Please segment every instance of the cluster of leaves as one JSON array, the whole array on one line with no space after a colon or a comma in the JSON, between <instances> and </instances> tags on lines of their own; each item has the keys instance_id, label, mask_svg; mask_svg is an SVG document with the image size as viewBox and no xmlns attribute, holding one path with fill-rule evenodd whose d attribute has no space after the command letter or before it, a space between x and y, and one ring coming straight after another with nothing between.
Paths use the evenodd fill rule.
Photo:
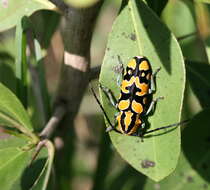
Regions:
<instances>
[{"instance_id":1,"label":"cluster of leaves","mask_svg":"<svg viewBox=\"0 0 210 190\"><path fill-rule=\"evenodd\" d=\"M153 180L148 180L141 176L141 183L142 189L167 189L173 187L177 189L208 189L210 181L208 164L209 156L209 136L208 132L210 96L209 89L210 89L209 42L208 18L209 10L208 4L201 3L209 0L198 0L194 2L187 0L161 0L157 1L125 0L117 17L110 33L100 77L100 82L111 89L117 98L120 89L117 85L118 68L118 55L125 65L135 55L144 55L150 60L153 70L161 66L161 70L157 77L157 91L155 96L165 96L164 100L158 103L155 114L148 118L151 129L174 123L186 118L193 118L182 132L182 151L180 147L180 127L166 133L162 132L145 137L143 143L138 137L126 136L110 132L111 141L121 156L134 168ZM31 29L33 51L32 56L35 66L39 72L39 84L43 107L43 113L45 122L50 118L51 110L44 77L44 70L42 64L43 57L41 47L47 47L59 20L59 16L47 12L43 17L48 25L47 30L37 37L44 39L40 45L35 34L37 30L28 18L34 12L43 9L56 10L56 6L46 0L20 0L16 1L4 1L0 6L0 32L16 26L16 38L15 73L14 79L16 86L8 80L8 76L2 74L8 70L8 65L15 60L6 52L0 52L0 64L8 63L6 68L0 65L1 81L4 85L0 84L0 124L4 126L4 131L14 136L0 141L1 160L0 175L0 185L3 190L18 189L46 189L48 182L54 154L53 146L50 141L46 142L47 151L43 149L36 160L28 167L36 145L41 141L34 131L36 126L31 123L27 110L30 104L28 100L30 83L28 79L29 73L28 64L26 32ZM110 118L114 118L116 110L111 107L106 97L101 94L104 107ZM107 176L107 169L99 165L98 170L102 176ZM120 188L115 182L108 189ZM95 186L99 184L98 178L96 173ZM108 153L102 149L100 155ZM135 176L131 175L130 184ZM124 176L119 176L121 183ZM162 180L159 184L152 182ZM88 0L88 4L95 1ZM99 157L99 163L103 157ZM50 23L49 16L52 18Z\"/></svg>"},{"instance_id":2,"label":"cluster of leaves","mask_svg":"<svg viewBox=\"0 0 210 190\"><path fill-rule=\"evenodd\" d=\"M43 56L42 50L40 44L35 36L35 30L31 21L27 16L29 16L36 11L42 9L47 9L51 10L55 8L53 4L47 1L40 2L36 1L28 1L23 0L19 1L2 1L0 7L0 31L4 31L13 27L16 26L15 39L15 60L9 51L6 51L2 48L0 56L1 74L1 81L0 88L1 94L0 107L0 125L3 126L2 131L8 133L9 136L2 135L0 142L1 159L0 180L1 188L5 190L14 189L46 189L49 180L54 154L54 147L50 141L45 141L45 147L47 148L42 149L37 158L32 163L32 158L34 155L36 149L36 145L41 141L33 129L37 128L36 123L31 122L31 118L27 111L32 105L32 101L28 98L31 94L30 87L28 60L33 60L33 66L38 70L40 91L43 110L42 116L45 120L49 119L50 113L50 105L44 75L44 70L42 62ZM29 32L32 36L32 44L34 49L30 58L27 54L27 47L29 43L26 36ZM43 42L42 46L47 46L48 41L51 33L49 28L46 38ZM53 27L56 28L56 21L53 22Z\"/></svg>"}]
</instances>

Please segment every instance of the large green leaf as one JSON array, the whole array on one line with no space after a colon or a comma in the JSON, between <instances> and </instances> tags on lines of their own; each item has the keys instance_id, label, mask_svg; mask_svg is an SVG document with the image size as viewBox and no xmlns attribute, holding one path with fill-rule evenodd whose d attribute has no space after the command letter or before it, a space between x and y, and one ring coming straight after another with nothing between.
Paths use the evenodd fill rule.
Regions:
<instances>
[{"instance_id":1,"label":"large green leaf","mask_svg":"<svg viewBox=\"0 0 210 190\"><path fill-rule=\"evenodd\" d=\"M209 142L209 127L210 119L209 117L210 113L210 109L203 111L196 115L193 119L186 127L183 132L182 136L183 142L183 151L180 157L180 159L176 169L174 173L158 184L156 184L150 180L147 183L144 188L144 190L150 190L155 187L159 187L159 189L164 190L178 190L176 189L183 190L196 190L201 189L206 190L210 188L210 172L209 161L210 157Z\"/></svg>"},{"instance_id":2,"label":"large green leaf","mask_svg":"<svg viewBox=\"0 0 210 190\"><path fill-rule=\"evenodd\" d=\"M33 138L34 141L37 141L37 138L32 132L33 129L28 115L26 111L23 107L22 105L13 93L7 88L0 83L0 123L1 125L5 125L9 127L12 127L17 129L26 135L32 138Z\"/></svg>"},{"instance_id":3,"label":"large green leaf","mask_svg":"<svg viewBox=\"0 0 210 190\"><path fill-rule=\"evenodd\" d=\"M13 184L16 180L21 178L21 175L29 163L31 156L30 151L24 151L24 150L20 148L23 147L26 142L25 142L19 138L10 138L12 139L4 140L0 140L0 183L1 189L8 190L10 190Z\"/></svg>"},{"instance_id":4,"label":"large green leaf","mask_svg":"<svg viewBox=\"0 0 210 190\"><path fill-rule=\"evenodd\" d=\"M150 60L153 70L157 70L158 66L162 68L157 77L157 91L154 97L164 96L164 100L159 101L154 115L148 118L150 125L150 129L152 129L174 123L179 121L181 112L185 79L185 73L181 51L176 40L170 32L160 21L148 7L141 1L137 1L131 0L125 8L121 12L115 22L111 33L109 37L108 43L100 75L100 82L111 89L116 97L119 97L120 90L117 84L117 78L120 73L115 69L119 66L118 59L119 55L125 67L127 63L132 57L141 55L145 56ZM137 170L143 173L155 181L159 181L171 173L175 169L180 151L180 130L178 127L177 129L171 130L163 134L163 131L155 133L142 141L139 137L121 135L115 132L110 132L110 136L113 143L120 155ZM102 92L102 101L109 118L114 121L114 115L116 111L110 104ZM144 162L153 163L151 167L144 167Z\"/></svg>"},{"instance_id":5,"label":"large green leaf","mask_svg":"<svg viewBox=\"0 0 210 190\"><path fill-rule=\"evenodd\" d=\"M54 148L51 142L47 140L46 145L47 149L42 149L37 158L30 164L32 158L34 149L30 149L26 142L19 138L10 138L5 140L0 140L0 185L2 189L7 190L29 190L29 189L33 190L37 189L38 190L46 190L49 179L50 173L52 167L52 163L54 155Z\"/></svg>"},{"instance_id":6,"label":"large green leaf","mask_svg":"<svg viewBox=\"0 0 210 190\"><path fill-rule=\"evenodd\" d=\"M0 5L0 27L0 31L6 30L15 26L19 20L21 18L24 16L29 16L33 13L38 10L44 9L53 10L55 9L55 5L53 5L50 1L46 0L7 0L9 1L5 1L5 3L1 2Z\"/></svg>"}]
</instances>

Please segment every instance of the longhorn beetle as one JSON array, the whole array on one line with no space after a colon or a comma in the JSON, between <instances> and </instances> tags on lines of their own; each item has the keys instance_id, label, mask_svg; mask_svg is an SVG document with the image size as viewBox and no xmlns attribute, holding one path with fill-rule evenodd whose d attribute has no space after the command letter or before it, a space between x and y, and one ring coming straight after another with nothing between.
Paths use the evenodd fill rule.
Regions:
<instances>
[{"instance_id":1,"label":"longhorn beetle","mask_svg":"<svg viewBox=\"0 0 210 190\"><path fill-rule=\"evenodd\" d=\"M145 57L140 56L136 56L131 59L128 64L125 71L119 57L118 58L120 62L122 69L122 76L123 74L121 85L120 87L121 91L118 101L116 99L113 95L110 89L100 84L98 85L105 94L111 103L118 111L116 118L116 124L113 125L109 119L104 109L96 95L92 87L91 88L92 92L103 112L110 126L105 130L108 132L114 130L117 132L128 135L142 136L145 134L164 129L177 126L186 123L188 120L162 127L147 131L145 130L145 126L144 117L149 115L154 109L154 107L157 101L164 98L162 96L152 100L152 95L155 91L155 78L160 69L159 67L155 72L152 72L152 69L148 59Z\"/></svg>"}]
</instances>

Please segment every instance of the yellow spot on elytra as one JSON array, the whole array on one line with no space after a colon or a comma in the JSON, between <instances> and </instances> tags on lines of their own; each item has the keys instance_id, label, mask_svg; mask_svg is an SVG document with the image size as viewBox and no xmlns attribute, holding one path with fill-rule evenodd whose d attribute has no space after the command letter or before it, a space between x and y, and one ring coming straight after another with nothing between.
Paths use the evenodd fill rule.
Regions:
<instances>
[{"instance_id":1,"label":"yellow spot on elytra","mask_svg":"<svg viewBox=\"0 0 210 190\"><path fill-rule=\"evenodd\" d=\"M133 126L133 127L129 132L128 134L127 132L127 135L131 135L137 132L137 131L141 124L142 123L140 119L136 119L135 126ZM137 117L138 117L138 116L137 115Z\"/></svg>"},{"instance_id":2,"label":"yellow spot on elytra","mask_svg":"<svg viewBox=\"0 0 210 190\"><path fill-rule=\"evenodd\" d=\"M138 96L142 96L148 93L149 87L149 85L145 83L140 83L139 85L139 89L141 89L141 92L137 92L136 95Z\"/></svg>"},{"instance_id":3,"label":"yellow spot on elytra","mask_svg":"<svg viewBox=\"0 0 210 190\"><path fill-rule=\"evenodd\" d=\"M118 107L120 110L124 110L128 108L130 103L130 101L128 100L121 100L118 105Z\"/></svg>"},{"instance_id":4,"label":"yellow spot on elytra","mask_svg":"<svg viewBox=\"0 0 210 190\"><path fill-rule=\"evenodd\" d=\"M143 61L139 64L139 70L149 70L150 68L150 67L149 63L145 60Z\"/></svg>"},{"instance_id":5,"label":"yellow spot on elytra","mask_svg":"<svg viewBox=\"0 0 210 190\"><path fill-rule=\"evenodd\" d=\"M133 113L130 111L126 112L125 113L124 123L125 125L125 131L127 131L130 124L131 124L132 120Z\"/></svg>"},{"instance_id":6,"label":"yellow spot on elytra","mask_svg":"<svg viewBox=\"0 0 210 190\"><path fill-rule=\"evenodd\" d=\"M135 83L136 87L140 89L141 85L140 80L139 82L139 77L136 77L135 79Z\"/></svg>"},{"instance_id":7,"label":"yellow spot on elytra","mask_svg":"<svg viewBox=\"0 0 210 190\"><path fill-rule=\"evenodd\" d=\"M139 114L143 112L143 108L142 105L134 100L132 102L132 110L137 113L139 113Z\"/></svg>"},{"instance_id":8,"label":"yellow spot on elytra","mask_svg":"<svg viewBox=\"0 0 210 190\"><path fill-rule=\"evenodd\" d=\"M136 67L136 60L135 59L131 59L128 64L127 67L129 67L133 69L134 71Z\"/></svg>"},{"instance_id":9,"label":"yellow spot on elytra","mask_svg":"<svg viewBox=\"0 0 210 190\"><path fill-rule=\"evenodd\" d=\"M121 89L123 93L130 93L128 92L130 91L125 88L128 87L132 85L135 80L135 77L134 76L132 77L131 78L128 82L127 80L123 80L121 85Z\"/></svg>"},{"instance_id":10,"label":"yellow spot on elytra","mask_svg":"<svg viewBox=\"0 0 210 190\"><path fill-rule=\"evenodd\" d=\"M144 77L145 75L145 73L143 71L141 74L141 77Z\"/></svg>"}]
</instances>

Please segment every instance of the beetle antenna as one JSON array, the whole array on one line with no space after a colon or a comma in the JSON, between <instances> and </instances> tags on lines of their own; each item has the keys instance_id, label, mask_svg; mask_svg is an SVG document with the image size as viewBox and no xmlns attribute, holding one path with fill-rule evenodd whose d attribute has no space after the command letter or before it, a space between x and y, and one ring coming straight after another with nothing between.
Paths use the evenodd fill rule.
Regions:
<instances>
[{"instance_id":1,"label":"beetle antenna","mask_svg":"<svg viewBox=\"0 0 210 190\"><path fill-rule=\"evenodd\" d=\"M91 82L90 84L90 88L95 98L103 113L110 126L112 127L113 130L114 128L114 127L111 122L106 113L103 107L96 94L93 88Z\"/></svg>"},{"instance_id":2,"label":"beetle antenna","mask_svg":"<svg viewBox=\"0 0 210 190\"><path fill-rule=\"evenodd\" d=\"M144 134L153 133L151 132L158 131L164 129L170 128L173 127L177 127L184 124L188 123L190 120L190 119L186 120L180 122L165 126L151 130L145 132Z\"/></svg>"}]
</instances>

